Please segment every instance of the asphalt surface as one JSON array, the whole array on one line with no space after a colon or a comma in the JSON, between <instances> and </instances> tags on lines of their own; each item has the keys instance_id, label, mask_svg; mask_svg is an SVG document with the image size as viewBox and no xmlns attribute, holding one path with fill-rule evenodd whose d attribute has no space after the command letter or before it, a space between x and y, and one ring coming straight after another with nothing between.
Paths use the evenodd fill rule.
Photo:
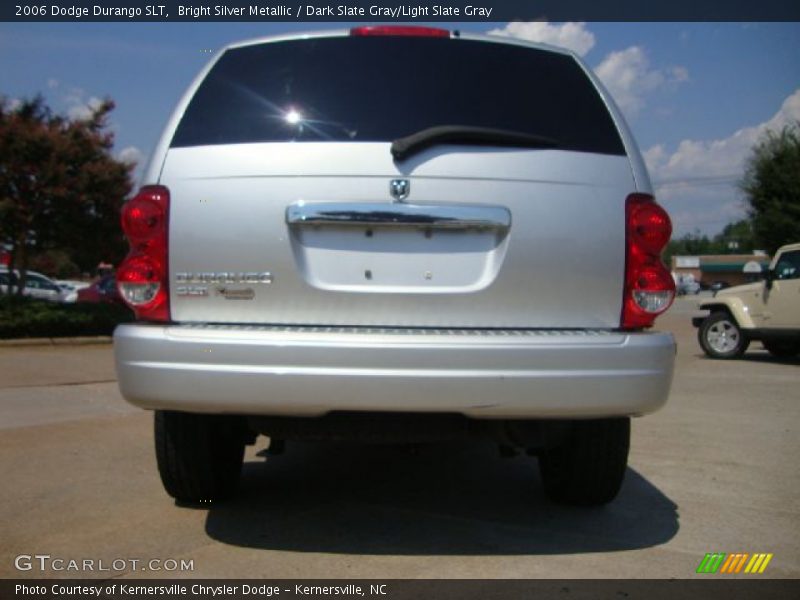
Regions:
<instances>
[{"instance_id":1,"label":"asphalt surface","mask_svg":"<svg viewBox=\"0 0 800 600\"><path fill-rule=\"evenodd\" d=\"M566 509L546 502L533 458L501 458L493 446L450 444L416 448L289 444L284 455L267 458L255 455L267 445L264 438L248 450L239 497L230 502L201 509L177 506L161 489L153 453L152 414L128 406L117 392L110 345L0 347L0 577L46 577L485 578L691 578L706 552L766 552L775 554L762 577L800 577L800 362L771 360L757 343L741 361L711 361L702 355L689 322L695 299L680 299L658 326L673 331L678 341L677 368L670 401L663 411L634 421L630 465L621 494L613 504L600 509ZM38 554L73 561L93 560L94 570L41 570L35 561L27 572L15 569L16 556ZM193 571L142 570L150 559L193 561Z\"/></svg>"}]
</instances>

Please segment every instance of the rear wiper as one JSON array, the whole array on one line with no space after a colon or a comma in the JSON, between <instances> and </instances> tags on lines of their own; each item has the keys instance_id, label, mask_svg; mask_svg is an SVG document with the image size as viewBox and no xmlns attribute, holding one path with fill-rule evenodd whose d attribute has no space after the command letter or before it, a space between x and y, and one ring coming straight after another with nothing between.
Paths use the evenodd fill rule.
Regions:
<instances>
[{"instance_id":1,"label":"rear wiper","mask_svg":"<svg viewBox=\"0 0 800 600\"><path fill-rule=\"evenodd\" d=\"M391 152L395 160L402 160L420 151L437 144L464 144L542 148L555 148L559 146L558 142L552 138L521 132L494 128L453 125L445 125L432 127L419 131L408 136L394 140L391 146Z\"/></svg>"}]
</instances>

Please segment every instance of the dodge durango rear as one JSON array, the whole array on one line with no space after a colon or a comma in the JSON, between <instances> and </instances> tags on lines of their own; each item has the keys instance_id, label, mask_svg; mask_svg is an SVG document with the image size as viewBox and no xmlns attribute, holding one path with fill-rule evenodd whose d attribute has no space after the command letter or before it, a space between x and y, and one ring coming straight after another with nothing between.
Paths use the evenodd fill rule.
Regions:
<instances>
[{"instance_id":1,"label":"dodge durango rear","mask_svg":"<svg viewBox=\"0 0 800 600\"><path fill-rule=\"evenodd\" d=\"M130 403L155 411L156 455L167 493L186 503L222 499L235 492L245 446L263 433L277 449L285 440L346 438L376 442L432 441L446 437L487 438L538 457L545 494L555 502L600 505L616 497L626 470L631 418L654 411L666 402L672 377L675 344L670 334L651 331L654 321L671 304L675 285L659 257L671 234L670 218L656 202L640 153L614 101L577 57L561 49L440 29L379 27L231 44L214 57L179 102L153 154L140 191L123 209L123 227L131 249L117 276L120 293L139 319L115 331L115 352L121 392Z\"/></svg>"}]
</instances>

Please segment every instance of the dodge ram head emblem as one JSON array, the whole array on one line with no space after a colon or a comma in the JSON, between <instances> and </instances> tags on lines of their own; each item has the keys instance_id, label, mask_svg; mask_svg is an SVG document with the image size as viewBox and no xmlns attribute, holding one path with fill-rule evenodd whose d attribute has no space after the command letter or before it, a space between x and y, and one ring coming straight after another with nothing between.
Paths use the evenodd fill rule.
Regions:
<instances>
[{"instance_id":1,"label":"dodge ram head emblem","mask_svg":"<svg viewBox=\"0 0 800 600\"><path fill-rule=\"evenodd\" d=\"M410 181L407 179L394 179L390 181L390 193L396 202L402 202L410 195Z\"/></svg>"}]
</instances>

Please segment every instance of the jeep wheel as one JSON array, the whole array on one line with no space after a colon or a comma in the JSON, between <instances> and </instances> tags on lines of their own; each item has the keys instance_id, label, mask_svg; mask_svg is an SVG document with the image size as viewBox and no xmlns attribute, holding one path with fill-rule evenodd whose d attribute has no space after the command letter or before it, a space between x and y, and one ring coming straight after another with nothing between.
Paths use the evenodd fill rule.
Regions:
<instances>
[{"instance_id":1,"label":"jeep wheel","mask_svg":"<svg viewBox=\"0 0 800 600\"><path fill-rule=\"evenodd\" d=\"M168 494L179 501L194 504L206 504L229 497L236 490L242 466L246 431L243 419L233 416L207 415L165 411L155 411L155 444L158 467L163 485Z\"/></svg>"},{"instance_id":2,"label":"jeep wheel","mask_svg":"<svg viewBox=\"0 0 800 600\"><path fill-rule=\"evenodd\" d=\"M777 358L790 358L800 354L800 343L789 341L776 341L762 341L764 348L773 356Z\"/></svg>"},{"instance_id":3,"label":"jeep wheel","mask_svg":"<svg viewBox=\"0 0 800 600\"><path fill-rule=\"evenodd\" d=\"M747 349L749 341L739 327L734 318L725 312L717 312L712 314L703 321L698 332L698 340L701 347L709 357L719 359L730 359L740 357Z\"/></svg>"},{"instance_id":4,"label":"jeep wheel","mask_svg":"<svg viewBox=\"0 0 800 600\"><path fill-rule=\"evenodd\" d=\"M583 506L597 506L605 504L614 499L619 492L626 471L630 437L630 418L625 418L574 421L565 441L556 447L543 450L539 456L539 466L546 496L556 503Z\"/></svg>"}]
</instances>

